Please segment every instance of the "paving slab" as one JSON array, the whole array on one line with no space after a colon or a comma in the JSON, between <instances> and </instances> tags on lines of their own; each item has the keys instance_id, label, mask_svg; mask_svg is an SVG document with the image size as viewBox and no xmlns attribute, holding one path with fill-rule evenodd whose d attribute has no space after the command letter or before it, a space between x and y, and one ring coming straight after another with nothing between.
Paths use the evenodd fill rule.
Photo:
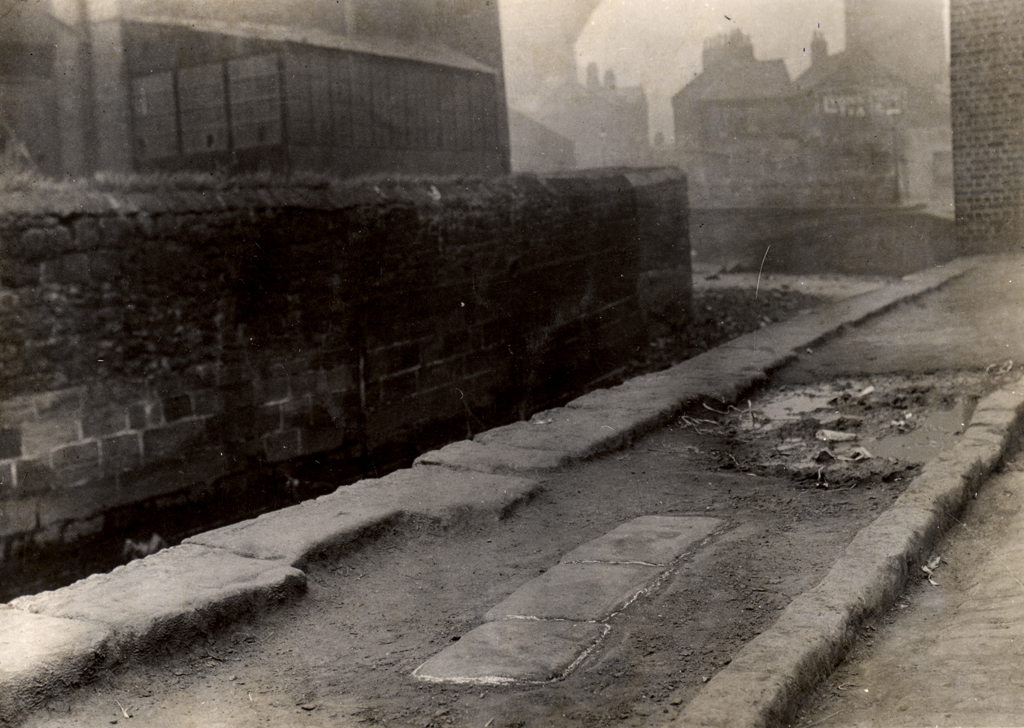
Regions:
<instances>
[{"instance_id":1,"label":"paving slab","mask_svg":"<svg viewBox=\"0 0 1024 728\"><path fill-rule=\"evenodd\" d=\"M37 707L52 694L68 685L76 684L102 657L111 631L106 625L34 614L4 606L0 611L0 714L0 723L12 722Z\"/></svg>"},{"instance_id":2,"label":"paving slab","mask_svg":"<svg viewBox=\"0 0 1024 728\"><path fill-rule=\"evenodd\" d=\"M64 588L15 599L9 605L27 613L103 625L111 632L110 646L117 660L144 655L155 646L185 644L224 621L235 621L247 615L257 614L305 593L306 574L281 562L244 558L224 550L183 544L117 568L107 574L96 574Z\"/></svg>"},{"instance_id":3,"label":"paving slab","mask_svg":"<svg viewBox=\"0 0 1024 728\"><path fill-rule=\"evenodd\" d=\"M499 604L486 613L485 619L489 621L520 617L547 619L585 621L600 621L620 610L657 581L663 572L660 568L635 564L577 563L559 563L543 574L527 582Z\"/></svg>"},{"instance_id":4,"label":"paving slab","mask_svg":"<svg viewBox=\"0 0 1024 728\"><path fill-rule=\"evenodd\" d=\"M572 458L566 453L550 450L525 449L494 442L486 444L471 440L463 440L448 445L438 450L428 452L416 459L413 466L428 465L441 466L459 470L463 469L489 473L547 471L557 470L572 463Z\"/></svg>"},{"instance_id":5,"label":"paving slab","mask_svg":"<svg viewBox=\"0 0 1024 728\"><path fill-rule=\"evenodd\" d=\"M598 562L615 563L637 563L652 566L667 566L684 554L691 546L705 538L722 526L724 522L720 519L699 517L643 516L632 520L619 526L608 533L581 546L567 554L561 559L561 563Z\"/></svg>"},{"instance_id":6,"label":"paving slab","mask_svg":"<svg viewBox=\"0 0 1024 728\"><path fill-rule=\"evenodd\" d=\"M571 671L574 665L588 654L609 629L606 625L588 622L518 620L485 623L466 634L459 641L420 665L413 673L414 677L425 681L485 684L504 684L514 682L544 682L558 679Z\"/></svg>"}]
</instances>

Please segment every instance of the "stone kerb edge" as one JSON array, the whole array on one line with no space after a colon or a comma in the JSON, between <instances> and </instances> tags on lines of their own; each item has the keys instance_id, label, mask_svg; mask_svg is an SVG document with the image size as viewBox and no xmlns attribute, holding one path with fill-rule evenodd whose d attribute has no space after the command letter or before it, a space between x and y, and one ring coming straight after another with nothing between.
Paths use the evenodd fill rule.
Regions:
<instances>
[{"instance_id":1,"label":"stone kerb edge","mask_svg":"<svg viewBox=\"0 0 1024 728\"><path fill-rule=\"evenodd\" d=\"M279 519L272 514L210 533L210 539L195 537L182 544L54 591L22 597L0 607L0 725L13 724L28 711L76 684L93 668L141 659L156 646L178 642L213 628L219 628L245 614L264 611L301 597L305 593L306 573L288 562L305 565L324 554L336 555L374 536L405 514L441 520L467 516L468 511L489 511L501 517L533 496L539 486L536 481L497 475L489 477L426 467L402 470L378 481L364 481L284 511ZM221 566L214 583L199 584L177 610L152 597L140 603L125 594L146 592L146 580L165 586L169 572L179 574L177 582L189 584L190 565L197 559L217 562ZM236 532L259 531L263 537L273 536L282 519L289 530L303 532L302 520L308 520L315 537L294 539L280 553L247 553L240 547ZM64 624L68 633L82 638L34 640L43 647L25 657L22 643L26 619L45 635L54 623ZM453 477L459 484L454 495L446 493ZM336 523L332 534L329 519ZM396 505L408 499L406 507Z\"/></svg>"},{"instance_id":2,"label":"stone kerb edge","mask_svg":"<svg viewBox=\"0 0 1024 728\"><path fill-rule=\"evenodd\" d=\"M669 724L675 726L756 727L774 725L790 717L802 695L827 675L843 657L855 637L858 626L871 614L888 607L903 592L912 566L926 556L950 521L966 504L972 493L1009 453L1015 438L1024 428L1024 379L984 398L976 408L983 413L982 421L971 425L940 467L927 467L891 507L856 535L844 554L818 586L793 600L773 626L746 645L726 668L719 672ZM806 615L819 613L824 603L824 619L810 620ZM765 652L764 645L777 643L776 648ZM838 616L842 624L827 627ZM991 438L998 426L998 442Z\"/></svg>"}]
</instances>

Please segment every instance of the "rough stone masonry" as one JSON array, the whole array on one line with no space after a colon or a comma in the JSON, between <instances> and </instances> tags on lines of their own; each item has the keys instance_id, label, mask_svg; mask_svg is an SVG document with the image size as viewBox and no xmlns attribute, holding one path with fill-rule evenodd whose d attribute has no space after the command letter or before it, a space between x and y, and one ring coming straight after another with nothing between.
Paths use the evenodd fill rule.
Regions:
<instances>
[{"instance_id":1,"label":"rough stone masonry","mask_svg":"<svg viewBox=\"0 0 1024 728\"><path fill-rule=\"evenodd\" d=\"M353 477L384 472L431 448L566 400L619 371L657 317L677 320L690 295L685 180L672 169L565 177L321 183L285 188L253 183L184 187L157 182L150 188L29 190L6 195L0 215L0 551L5 561L104 533L120 533L141 518L176 508L196 512L198 504L220 522L253 514L262 495L254 474L308 456L329 457L336 471Z\"/></svg>"}]
</instances>

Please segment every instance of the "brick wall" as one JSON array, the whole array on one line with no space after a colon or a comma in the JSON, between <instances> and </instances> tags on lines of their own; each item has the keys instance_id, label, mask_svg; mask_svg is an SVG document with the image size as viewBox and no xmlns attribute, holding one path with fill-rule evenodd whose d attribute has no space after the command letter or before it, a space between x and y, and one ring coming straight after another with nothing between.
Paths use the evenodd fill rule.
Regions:
<instances>
[{"instance_id":1,"label":"brick wall","mask_svg":"<svg viewBox=\"0 0 1024 728\"><path fill-rule=\"evenodd\" d=\"M953 138L954 187L958 240L963 252L1020 251L1024 242L1024 14L1019 0L951 0L951 82Z\"/></svg>"},{"instance_id":2,"label":"brick wall","mask_svg":"<svg viewBox=\"0 0 1024 728\"><path fill-rule=\"evenodd\" d=\"M675 172L653 171L540 179L525 177L485 181L376 183L301 189L247 189L120 194L77 192L7 195L0 208L0 533L6 562L29 551L126 526L125 508L174 502L196 508L211 497L239 518L255 508L245 473L315 457L355 477L400 465L421 451L550 406L616 376L645 335L637 288L643 274L657 269L689 283L684 180ZM683 307L690 288L680 284L667 294Z\"/></svg>"}]
</instances>

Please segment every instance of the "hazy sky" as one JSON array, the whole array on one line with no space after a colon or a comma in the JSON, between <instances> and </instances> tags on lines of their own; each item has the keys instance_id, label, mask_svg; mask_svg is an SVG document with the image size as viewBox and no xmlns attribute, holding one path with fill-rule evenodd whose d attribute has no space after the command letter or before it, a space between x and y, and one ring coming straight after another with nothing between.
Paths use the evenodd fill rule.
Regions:
<instances>
[{"instance_id":1,"label":"hazy sky","mask_svg":"<svg viewBox=\"0 0 1024 728\"><path fill-rule=\"evenodd\" d=\"M830 54L845 49L844 0L501 0L506 59L506 73L511 76L529 66L531 54L536 55L537 43L569 12L566 8L596 6L575 46L577 72L582 82L588 62L597 62L602 76L607 68L614 69L618 85L643 85L648 95L652 135L659 130L672 139L671 97L701 70L701 51L705 39L738 29L751 37L756 57L761 60L784 58L792 79L805 70L810 62L810 43L813 31L820 29L828 42ZM510 101L515 105L515 83L510 83ZM949 0L934 0L947 8Z\"/></svg>"}]
</instances>

